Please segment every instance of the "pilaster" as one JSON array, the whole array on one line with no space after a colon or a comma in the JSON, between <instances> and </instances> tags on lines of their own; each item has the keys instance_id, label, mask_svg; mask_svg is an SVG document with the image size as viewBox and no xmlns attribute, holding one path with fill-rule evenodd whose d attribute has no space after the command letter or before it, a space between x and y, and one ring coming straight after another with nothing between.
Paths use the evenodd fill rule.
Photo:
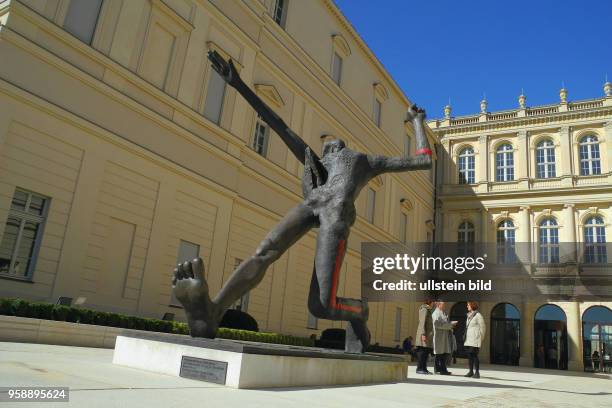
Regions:
<instances>
[{"instance_id":1,"label":"pilaster","mask_svg":"<svg viewBox=\"0 0 612 408\"><path fill-rule=\"evenodd\" d=\"M567 126L562 126L559 131L560 147L560 167L557 171L558 175L562 178L562 182L563 186L571 186L573 182L572 175L574 174L573 167L573 144L571 138L571 127Z\"/></svg>"}]
</instances>

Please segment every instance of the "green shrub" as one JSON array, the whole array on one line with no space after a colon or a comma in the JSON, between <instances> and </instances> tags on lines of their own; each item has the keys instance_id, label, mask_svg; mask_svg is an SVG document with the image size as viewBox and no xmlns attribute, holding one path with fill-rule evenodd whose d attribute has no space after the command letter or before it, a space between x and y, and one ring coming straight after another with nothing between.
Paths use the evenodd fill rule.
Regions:
<instances>
[{"instance_id":1,"label":"green shrub","mask_svg":"<svg viewBox=\"0 0 612 408\"><path fill-rule=\"evenodd\" d=\"M0 315L16 316L61 321L117 327L132 329L182 334L189 334L189 329L186 323L145 318L67 306L38 302L31 302L21 299L0 298ZM314 346L314 339L297 337L274 333L269 333L220 327L218 333L218 338L268 343L272 343L305 346Z\"/></svg>"}]
</instances>

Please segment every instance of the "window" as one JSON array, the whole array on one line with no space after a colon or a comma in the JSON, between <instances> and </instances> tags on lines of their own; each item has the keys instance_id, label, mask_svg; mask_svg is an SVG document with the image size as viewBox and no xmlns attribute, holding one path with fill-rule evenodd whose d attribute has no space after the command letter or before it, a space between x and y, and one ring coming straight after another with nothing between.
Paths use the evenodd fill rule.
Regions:
<instances>
[{"instance_id":1,"label":"window","mask_svg":"<svg viewBox=\"0 0 612 408\"><path fill-rule=\"evenodd\" d=\"M235 303L233 306L234 309L247 313L248 311L250 292L246 292L248 293L243 294ZM234 271L238 268L243 261L244 260L240 259L236 258L234 264Z\"/></svg>"},{"instance_id":2,"label":"window","mask_svg":"<svg viewBox=\"0 0 612 408\"><path fill-rule=\"evenodd\" d=\"M509 144L504 144L498 147L496 155L496 181L502 181L502 182L514 180L514 172L513 151L513 147Z\"/></svg>"},{"instance_id":3,"label":"window","mask_svg":"<svg viewBox=\"0 0 612 408\"><path fill-rule=\"evenodd\" d=\"M332 56L332 60L331 73L332 78L335 83L340 86L341 82L342 73L342 69L343 61L341 56L336 52L334 52Z\"/></svg>"},{"instance_id":4,"label":"window","mask_svg":"<svg viewBox=\"0 0 612 408\"><path fill-rule=\"evenodd\" d=\"M17 189L13 197L0 247L0 276L8 276L23 279L31 279L44 225L48 203L48 199L33 193Z\"/></svg>"},{"instance_id":5,"label":"window","mask_svg":"<svg viewBox=\"0 0 612 408\"><path fill-rule=\"evenodd\" d=\"M367 199L366 216L367 220L371 223L374 223L375 209L376 196L376 192L373 188L368 188L367 195Z\"/></svg>"},{"instance_id":6,"label":"window","mask_svg":"<svg viewBox=\"0 0 612 408\"><path fill-rule=\"evenodd\" d=\"M225 80L215 70L211 68L210 76L208 84L203 115L208 119L217 124L220 124L226 86Z\"/></svg>"},{"instance_id":7,"label":"window","mask_svg":"<svg viewBox=\"0 0 612 408\"><path fill-rule=\"evenodd\" d=\"M499 222L497 229L497 258L499 264L516 263L515 248L515 227L513 221L509 219Z\"/></svg>"},{"instance_id":8,"label":"window","mask_svg":"<svg viewBox=\"0 0 612 408\"><path fill-rule=\"evenodd\" d=\"M404 243L408 242L407 241L407 228L408 218L406 213L402 212L400 212L400 241Z\"/></svg>"},{"instance_id":9,"label":"window","mask_svg":"<svg viewBox=\"0 0 612 408\"><path fill-rule=\"evenodd\" d=\"M396 308L395 319L395 330L394 341L399 342L401 339L401 327L402 313L402 309L398 307Z\"/></svg>"},{"instance_id":10,"label":"window","mask_svg":"<svg viewBox=\"0 0 612 408\"><path fill-rule=\"evenodd\" d=\"M539 262L543 264L550 263L559 263L559 248L558 225L555 219L551 218L548 218L541 221L539 225Z\"/></svg>"},{"instance_id":11,"label":"window","mask_svg":"<svg viewBox=\"0 0 612 408\"><path fill-rule=\"evenodd\" d=\"M474 226L470 221L465 221L460 224L458 231L458 243L471 243L475 242L475 231Z\"/></svg>"},{"instance_id":12,"label":"window","mask_svg":"<svg viewBox=\"0 0 612 408\"><path fill-rule=\"evenodd\" d=\"M373 119L375 124L379 127L380 127L381 123L381 115L382 105L379 99L378 98L374 98L373 115Z\"/></svg>"},{"instance_id":13,"label":"window","mask_svg":"<svg viewBox=\"0 0 612 408\"><path fill-rule=\"evenodd\" d=\"M474 226L471 222L467 221L463 221L459 226L458 231L458 243L457 247L459 256L472 256L474 252L475 235L475 231Z\"/></svg>"},{"instance_id":14,"label":"window","mask_svg":"<svg viewBox=\"0 0 612 408\"><path fill-rule=\"evenodd\" d=\"M584 229L585 257L585 263L607 263L606 239L605 232L605 226L602 218L598 216L592 216L585 222Z\"/></svg>"},{"instance_id":15,"label":"window","mask_svg":"<svg viewBox=\"0 0 612 408\"><path fill-rule=\"evenodd\" d=\"M283 28L285 28L287 13L287 4L288 0L275 0L273 11L273 20Z\"/></svg>"},{"instance_id":16,"label":"window","mask_svg":"<svg viewBox=\"0 0 612 408\"><path fill-rule=\"evenodd\" d=\"M258 114L257 117L254 132L252 147L256 152L262 156L266 157L267 155L268 144L269 134L269 127Z\"/></svg>"},{"instance_id":17,"label":"window","mask_svg":"<svg viewBox=\"0 0 612 408\"><path fill-rule=\"evenodd\" d=\"M536 177L542 179L556 177L555 159L555 155L554 144L551 140L547 139L539 142L536 148Z\"/></svg>"},{"instance_id":18,"label":"window","mask_svg":"<svg viewBox=\"0 0 612 408\"><path fill-rule=\"evenodd\" d=\"M63 27L68 32L87 44L91 44L96 27L98 18L102 3L102 0L89 0L85 1L79 0L71 0L69 4Z\"/></svg>"},{"instance_id":19,"label":"window","mask_svg":"<svg viewBox=\"0 0 612 408\"><path fill-rule=\"evenodd\" d=\"M588 135L581 138L579 144L580 172L581 175L596 175L601 174L600 154L598 138L593 135Z\"/></svg>"},{"instance_id":20,"label":"window","mask_svg":"<svg viewBox=\"0 0 612 408\"><path fill-rule=\"evenodd\" d=\"M176 263L178 264L193 260L199 257L200 246L194 243L180 239ZM174 294L174 291L172 291L170 305L175 306L180 306L180 303Z\"/></svg>"},{"instance_id":21,"label":"window","mask_svg":"<svg viewBox=\"0 0 612 408\"><path fill-rule=\"evenodd\" d=\"M459 171L459 184L475 184L475 158L474 151L471 147L467 147L460 152L459 157L458 163Z\"/></svg>"}]
</instances>

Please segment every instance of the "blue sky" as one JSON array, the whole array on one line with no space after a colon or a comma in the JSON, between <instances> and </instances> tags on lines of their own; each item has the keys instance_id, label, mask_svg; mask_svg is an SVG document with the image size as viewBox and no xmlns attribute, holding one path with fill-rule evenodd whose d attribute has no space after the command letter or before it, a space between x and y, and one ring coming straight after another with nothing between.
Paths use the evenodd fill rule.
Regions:
<instances>
[{"instance_id":1,"label":"blue sky","mask_svg":"<svg viewBox=\"0 0 612 408\"><path fill-rule=\"evenodd\" d=\"M411 100L427 109L429 118L441 117L443 107L451 97L453 116L478 113L480 100L486 92L489 111L512 109L518 106L517 99L523 87L529 106L559 102L558 92L563 81L569 93L568 100L588 99L603 96L603 85L606 73L612 83L612 0L554 0L510 1L452 0L335 0L337 5Z\"/></svg>"}]
</instances>

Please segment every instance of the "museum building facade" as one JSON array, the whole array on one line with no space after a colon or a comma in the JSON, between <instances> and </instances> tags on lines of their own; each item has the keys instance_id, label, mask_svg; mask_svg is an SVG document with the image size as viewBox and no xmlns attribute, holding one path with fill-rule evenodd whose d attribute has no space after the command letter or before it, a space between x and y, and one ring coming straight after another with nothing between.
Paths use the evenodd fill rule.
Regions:
<instances>
[{"instance_id":1,"label":"museum building facade","mask_svg":"<svg viewBox=\"0 0 612 408\"><path fill-rule=\"evenodd\" d=\"M331 0L311 1L279 0L222 1L188 0L0 0L0 296L55 302L60 298L84 298L84 307L157 318L170 314L180 321L185 317L171 293L171 275L176 263L202 256L211 293L216 293L239 262L252 255L267 232L302 198L301 181L303 167L243 99L212 70L206 55L211 49L234 61L244 81L318 153L325 139L342 137L353 150L396 156L414 151L414 131L404 118L410 102ZM367 186L357 201L357 220L350 237L337 295L357 298L360 293L360 244L364 241L429 241L433 235L433 175L428 171L379 176ZM235 305L255 317L261 330L306 336L334 327L345 327L340 322L318 321L308 314L306 304L313 264L316 234L313 230L272 266L263 281ZM370 305L370 318L373 340L383 345L395 345L412 330L417 305L390 302Z\"/></svg>"},{"instance_id":2,"label":"museum building facade","mask_svg":"<svg viewBox=\"0 0 612 408\"><path fill-rule=\"evenodd\" d=\"M479 114L453 117L450 105L444 108L444 118L428 122L440 142L437 178L436 238L437 242L484 243L490 250L490 260L498 265L518 263L533 277L550 271L597 279L608 299L611 292L610 241L612 234L612 83L605 82L603 98L569 102L567 88L560 89L558 104L528 107L524 94L519 95L517 109L489 112L486 100L481 100ZM489 332L483 348L484 359L495 363L578 370L612 371L612 303L574 296L566 299L535 300L522 293L519 287L498 290L499 300L481 304L481 311L488 322ZM454 304L450 314L457 318L465 314L465 303Z\"/></svg>"}]
</instances>

